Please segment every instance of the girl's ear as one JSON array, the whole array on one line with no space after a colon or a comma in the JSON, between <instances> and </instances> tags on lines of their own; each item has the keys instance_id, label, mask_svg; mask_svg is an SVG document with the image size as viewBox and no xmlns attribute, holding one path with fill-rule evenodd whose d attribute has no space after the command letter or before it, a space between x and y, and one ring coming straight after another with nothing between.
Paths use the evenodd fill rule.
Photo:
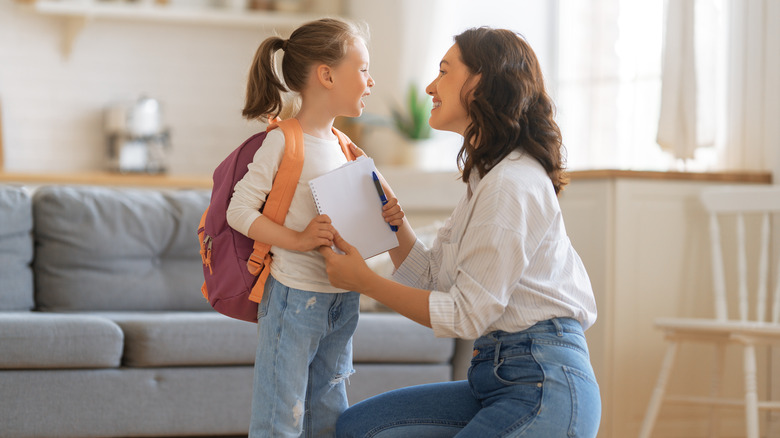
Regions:
<instances>
[{"instance_id":1,"label":"girl's ear","mask_svg":"<svg viewBox=\"0 0 780 438\"><path fill-rule=\"evenodd\" d=\"M332 68L325 64L321 64L316 67L316 76L321 85L330 90L334 85L333 73Z\"/></svg>"}]
</instances>

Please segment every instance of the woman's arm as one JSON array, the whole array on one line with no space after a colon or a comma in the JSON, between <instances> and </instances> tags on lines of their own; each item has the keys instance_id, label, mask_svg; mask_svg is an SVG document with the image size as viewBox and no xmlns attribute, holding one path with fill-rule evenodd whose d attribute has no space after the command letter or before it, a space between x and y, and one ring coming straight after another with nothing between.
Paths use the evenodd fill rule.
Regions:
<instances>
[{"instance_id":1,"label":"woman's arm","mask_svg":"<svg viewBox=\"0 0 780 438\"><path fill-rule=\"evenodd\" d=\"M345 253L344 255L337 254L328 246L319 247L319 251L325 258L327 265L327 272L331 284L336 287L361 293L378 301L410 319L424 326L431 327L431 323L428 300L431 291L406 286L380 276L371 270L362 258L357 250L337 234L334 240L335 246Z\"/></svg>"},{"instance_id":2,"label":"woman's arm","mask_svg":"<svg viewBox=\"0 0 780 438\"><path fill-rule=\"evenodd\" d=\"M388 223L398 226L398 230L395 235L398 238L399 246L388 251L392 261L396 269L401 265L408 255L415 243L417 238L396 197L391 188L384 178L381 173L377 172L379 178L389 202L383 206L383 216Z\"/></svg>"}]
</instances>

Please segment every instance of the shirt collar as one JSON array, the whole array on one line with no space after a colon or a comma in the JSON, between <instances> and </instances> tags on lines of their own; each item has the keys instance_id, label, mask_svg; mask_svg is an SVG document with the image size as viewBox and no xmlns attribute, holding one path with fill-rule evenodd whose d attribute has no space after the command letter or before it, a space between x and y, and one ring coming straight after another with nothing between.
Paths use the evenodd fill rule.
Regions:
<instances>
[{"instance_id":1,"label":"shirt collar","mask_svg":"<svg viewBox=\"0 0 780 438\"><path fill-rule=\"evenodd\" d=\"M469 176L468 189L468 194L469 200L474 192L475 193L479 184L483 178L479 176L479 172L472 168L472 172ZM510 160L520 160L524 155L523 151L515 150L509 153L502 161L509 159ZM497 167L501 163L497 163L493 168Z\"/></svg>"}]
</instances>

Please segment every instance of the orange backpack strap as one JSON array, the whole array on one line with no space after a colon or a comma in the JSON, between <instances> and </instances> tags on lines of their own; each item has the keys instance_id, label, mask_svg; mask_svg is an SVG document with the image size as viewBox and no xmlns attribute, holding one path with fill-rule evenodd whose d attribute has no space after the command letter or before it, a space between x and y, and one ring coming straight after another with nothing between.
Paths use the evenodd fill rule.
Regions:
<instances>
[{"instance_id":1,"label":"orange backpack strap","mask_svg":"<svg viewBox=\"0 0 780 438\"><path fill-rule=\"evenodd\" d=\"M304 155L303 132L297 119L282 120L268 126L267 131L277 128L281 128L285 138L285 150L270 191L263 208L262 214L278 224L283 225L299 180L303 165ZM255 275L259 272L259 277L250 294L249 300L260 303L262 297L265 283L270 271L269 266L271 262L270 245L255 240L253 252L247 263L247 267L251 273Z\"/></svg>"},{"instance_id":2,"label":"orange backpack strap","mask_svg":"<svg viewBox=\"0 0 780 438\"><path fill-rule=\"evenodd\" d=\"M283 130L285 140L285 151L271 189L263 208L263 214L278 224L283 225L299 180L303 165L304 154L303 131L297 119L289 119L282 121L277 121L268 127L267 132L277 127ZM262 298L266 281L270 272L270 265L272 261L270 253L270 245L255 241L254 250L247 264L248 270L256 276L259 271L259 276L249 296L250 300L259 303ZM355 160L355 156L349 148L351 140L344 134L333 127L333 132L337 137L345 157L350 161Z\"/></svg>"},{"instance_id":3,"label":"orange backpack strap","mask_svg":"<svg viewBox=\"0 0 780 438\"><path fill-rule=\"evenodd\" d=\"M348 161L352 161L356 159L355 155L353 153L349 147L349 144L353 142L343 133L335 128L332 128L333 133L337 136L341 147L344 154Z\"/></svg>"}]
</instances>

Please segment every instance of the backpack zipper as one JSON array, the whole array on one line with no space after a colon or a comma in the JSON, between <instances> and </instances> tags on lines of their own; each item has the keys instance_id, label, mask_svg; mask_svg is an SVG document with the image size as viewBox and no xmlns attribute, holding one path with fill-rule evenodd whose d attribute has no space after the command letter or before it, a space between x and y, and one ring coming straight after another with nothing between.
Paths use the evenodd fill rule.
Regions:
<instances>
[{"instance_id":1,"label":"backpack zipper","mask_svg":"<svg viewBox=\"0 0 780 438\"><path fill-rule=\"evenodd\" d=\"M208 267L211 275L213 275L211 260L213 239L210 235L205 235L201 244L201 249L200 251L203 264Z\"/></svg>"}]
</instances>

